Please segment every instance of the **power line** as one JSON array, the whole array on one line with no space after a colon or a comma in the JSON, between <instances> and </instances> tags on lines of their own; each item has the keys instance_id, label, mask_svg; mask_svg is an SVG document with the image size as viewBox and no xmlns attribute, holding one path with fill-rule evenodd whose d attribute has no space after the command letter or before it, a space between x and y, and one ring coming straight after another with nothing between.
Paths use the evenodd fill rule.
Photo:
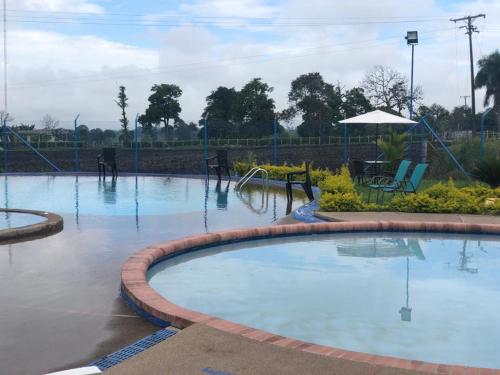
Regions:
<instances>
[{"instance_id":1,"label":"power line","mask_svg":"<svg viewBox=\"0 0 500 375\"><path fill-rule=\"evenodd\" d=\"M103 81L112 79L127 78L134 76L139 76L183 71L191 69L196 69L223 66L228 66L227 62L233 65L243 65L248 64L306 57L321 54L344 52L371 47L376 47L387 44L391 40L400 38L399 35L380 39L376 39L352 42L330 45L325 45L307 48L302 50L304 51L320 49L322 51L315 53L310 53L279 57L269 57L269 54L262 54L250 55L227 59L222 59L214 61L203 61L184 64L172 65L167 67L152 70L145 74L138 69L124 71L104 76L94 74L83 76L67 77L59 79L38 81L33 81L29 84L12 85L12 87L19 89L37 87L55 84L65 84L69 81L75 83L79 83ZM433 34L447 30L450 31L451 29L444 29L420 33L423 34ZM353 44L360 44L356 47L343 49L333 49L333 48L352 45ZM290 53L290 51L278 52L281 53ZM372 42L380 42L378 43L368 44ZM380 40L386 40L381 43Z\"/></svg>"},{"instance_id":2,"label":"power line","mask_svg":"<svg viewBox=\"0 0 500 375\"><path fill-rule=\"evenodd\" d=\"M474 33L479 33L478 28L473 25L473 21L478 18L486 18L485 14L477 14L477 15L458 18L453 18L449 20L456 24L457 22L466 21L466 25L460 26L459 29L465 29L469 39L470 68L471 80L471 109L472 117L471 115L472 127L472 133L475 134L475 125L474 127L476 113L475 108L475 99L474 76L474 63L473 58L472 35Z\"/></svg>"}]
</instances>

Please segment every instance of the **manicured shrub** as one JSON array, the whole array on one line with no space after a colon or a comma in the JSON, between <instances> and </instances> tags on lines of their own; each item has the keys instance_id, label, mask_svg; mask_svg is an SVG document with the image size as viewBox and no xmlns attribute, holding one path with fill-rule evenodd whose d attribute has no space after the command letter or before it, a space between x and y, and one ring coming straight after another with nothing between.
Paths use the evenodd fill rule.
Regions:
<instances>
[{"instance_id":1,"label":"manicured shrub","mask_svg":"<svg viewBox=\"0 0 500 375\"><path fill-rule=\"evenodd\" d=\"M359 194L351 192L346 192L334 193L326 192L321 195L320 209L324 211L336 212L345 211L349 212L362 211L364 207L363 202Z\"/></svg>"}]
</instances>

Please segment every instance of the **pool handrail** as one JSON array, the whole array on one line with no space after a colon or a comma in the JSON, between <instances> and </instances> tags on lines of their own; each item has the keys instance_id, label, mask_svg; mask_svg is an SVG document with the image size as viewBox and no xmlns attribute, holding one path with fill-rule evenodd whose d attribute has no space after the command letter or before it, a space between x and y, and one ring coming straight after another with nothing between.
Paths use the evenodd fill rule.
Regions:
<instances>
[{"instance_id":1,"label":"pool handrail","mask_svg":"<svg viewBox=\"0 0 500 375\"><path fill-rule=\"evenodd\" d=\"M236 184L234 189L237 190L241 190L246 183L258 173L260 172L261 173L261 177L263 184L268 184L268 171L260 167L254 167L248 171Z\"/></svg>"}]
</instances>

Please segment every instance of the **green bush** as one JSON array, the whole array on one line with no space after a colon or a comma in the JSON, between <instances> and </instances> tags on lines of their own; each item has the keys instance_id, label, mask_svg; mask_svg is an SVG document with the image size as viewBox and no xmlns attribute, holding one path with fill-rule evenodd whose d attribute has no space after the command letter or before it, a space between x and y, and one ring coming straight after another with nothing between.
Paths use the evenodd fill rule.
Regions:
<instances>
[{"instance_id":1,"label":"green bush","mask_svg":"<svg viewBox=\"0 0 500 375\"><path fill-rule=\"evenodd\" d=\"M473 177L484 183L488 184L491 188L496 188L500 186L500 159L491 157L486 159L482 160L477 163L475 168L472 173Z\"/></svg>"},{"instance_id":2,"label":"green bush","mask_svg":"<svg viewBox=\"0 0 500 375\"><path fill-rule=\"evenodd\" d=\"M421 213L448 213L471 214L498 214L500 206L498 201L490 205L486 205L486 198L494 198L500 196L500 191L488 188L478 185L458 189L451 179L447 184L439 183L420 193L403 196L396 196L388 205L388 210Z\"/></svg>"},{"instance_id":3,"label":"green bush","mask_svg":"<svg viewBox=\"0 0 500 375\"><path fill-rule=\"evenodd\" d=\"M241 176L245 175L251 168L258 166L264 169L268 172L269 179L274 180L286 180L286 174L292 172L301 171L305 169L305 163L299 166L289 166L285 164L281 166L277 166L269 164L258 165L255 163L251 163L244 161L246 162L237 162L233 164L233 169ZM331 175L331 172L327 169L316 169L311 166L310 173L311 183L316 186L324 179Z\"/></svg>"},{"instance_id":4,"label":"green bush","mask_svg":"<svg viewBox=\"0 0 500 375\"><path fill-rule=\"evenodd\" d=\"M336 212L345 211L351 212L356 211L362 211L364 208L364 204L359 194L350 192L346 192L334 193L326 192L321 195L320 209L324 211Z\"/></svg>"}]
</instances>

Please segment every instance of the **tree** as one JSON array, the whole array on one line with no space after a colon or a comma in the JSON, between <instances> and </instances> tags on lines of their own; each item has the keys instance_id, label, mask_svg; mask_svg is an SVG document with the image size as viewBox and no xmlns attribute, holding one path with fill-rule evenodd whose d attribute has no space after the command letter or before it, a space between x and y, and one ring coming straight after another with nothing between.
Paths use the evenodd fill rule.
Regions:
<instances>
[{"instance_id":1,"label":"tree","mask_svg":"<svg viewBox=\"0 0 500 375\"><path fill-rule=\"evenodd\" d=\"M188 124L184 121L181 119L177 119L174 124L174 128L176 139L183 140L189 140L195 138L197 133L198 133L198 128L196 124L192 122Z\"/></svg>"},{"instance_id":2,"label":"tree","mask_svg":"<svg viewBox=\"0 0 500 375\"><path fill-rule=\"evenodd\" d=\"M427 118L429 123L435 131L442 132L453 130L450 123L450 112L444 107L434 102L430 107L422 105L416 110L416 114L415 120L419 121L425 116L429 115Z\"/></svg>"},{"instance_id":3,"label":"tree","mask_svg":"<svg viewBox=\"0 0 500 375\"><path fill-rule=\"evenodd\" d=\"M42 118L41 123L42 128L51 132L53 132L59 125L59 121L49 114L47 114Z\"/></svg>"},{"instance_id":4,"label":"tree","mask_svg":"<svg viewBox=\"0 0 500 375\"><path fill-rule=\"evenodd\" d=\"M169 124L170 120L178 120L181 109L178 99L182 94L182 90L177 85L171 84L162 84L158 85L154 84L151 90L153 93L148 99L150 103L145 114L149 121L153 124L163 122L165 129L165 139L168 140L169 128L173 128Z\"/></svg>"},{"instance_id":5,"label":"tree","mask_svg":"<svg viewBox=\"0 0 500 375\"><path fill-rule=\"evenodd\" d=\"M234 88L229 88L221 86L212 91L210 95L206 97L206 102L207 104L202 114L202 117L199 122L201 127L200 136L203 136L205 120L204 120L208 112L208 119L209 123L208 130L208 136L211 138L228 138L237 136L237 126L232 121L232 112L234 103L238 94Z\"/></svg>"},{"instance_id":6,"label":"tree","mask_svg":"<svg viewBox=\"0 0 500 375\"><path fill-rule=\"evenodd\" d=\"M493 108L495 109L497 116L497 128L500 133L500 54L498 50L493 53L483 58L478 61L479 69L474 82L476 88L481 88L485 86L486 90L484 102L484 106L487 106L493 97Z\"/></svg>"},{"instance_id":7,"label":"tree","mask_svg":"<svg viewBox=\"0 0 500 375\"><path fill-rule=\"evenodd\" d=\"M319 136L328 135L333 128L333 124L342 118L341 110L342 108L342 95L340 86L326 83L320 73L308 73L300 76L291 82L291 89L288 95L290 107L285 111L282 114L285 119L290 119L301 113L302 122L297 128L299 136Z\"/></svg>"},{"instance_id":8,"label":"tree","mask_svg":"<svg viewBox=\"0 0 500 375\"><path fill-rule=\"evenodd\" d=\"M124 145L130 143L131 137L130 132L128 127L129 121L126 115L126 108L128 105L128 98L125 92L125 86L119 86L118 100L115 100L115 103L120 107L121 111L121 116L120 120L122 131L121 138Z\"/></svg>"},{"instance_id":9,"label":"tree","mask_svg":"<svg viewBox=\"0 0 500 375\"><path fill-rule=\"evenodd\" d=\"M374 109L368 98L364 95L364 89L360 87L355 87L345 92L343 96L342 113L345 118L348 118L363 114L370 111Z\"/></svg>"},{"instance_id":10,"label":"tree","mask_svg":"<svg viewBox=\"0 0 500 375\"><path fill-rule=\"evenodd\" d=\"M247 83L237 95L232 108L232 118L234 122L240 126L240 136L251 138L258 138L271 135L273 132L273 122L276 116L274 100L268 96L274 89L266 83L262 82L262 78L255 78Z\"/></svg>"},{"instance_id":11,"label":"tree","mask_svg":"<svg viewBox=\"0 0 500 375\"><path fill-rule=\"evenodd\" d=\"M400 73L389 67L385 67L381 65L376 65L373 69L366 74L362 84L372 102L376 107L386 111L401 115L403 110L408 108L410 98L409 93L407 78ZM422 100L423 95L421 87L415 86L413 93L413 100L415 104Z\"/></svg>"}]
</instances>

